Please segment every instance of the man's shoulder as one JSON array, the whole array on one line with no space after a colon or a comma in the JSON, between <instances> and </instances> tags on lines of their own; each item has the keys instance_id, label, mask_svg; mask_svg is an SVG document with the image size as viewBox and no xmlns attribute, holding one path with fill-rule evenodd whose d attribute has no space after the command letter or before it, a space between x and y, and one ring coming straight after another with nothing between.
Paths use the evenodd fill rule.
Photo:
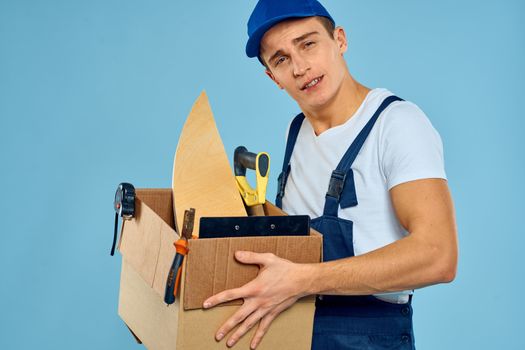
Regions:
<instances>
[{"instance_id":1,"label":"man's shoulder","mask_svg":"<svg viewBox=\"0 0 525 350\"><path fill-rule=\"evenodd\" d=\"M420 117L425 116L425 114L420 107L413 102L406 99L401 95L396 94L385 88L375 88L370 91L364 103L368 104L368 108L377 109L381 104L384 100L391 96L396 96L402 99L401 101L395 101L385 110L384 114L393 115L404 115Z\"/></svg>"},{"instance_id":2,"label":"man's shoulder","mask_svg":"<svg viewBox=\"0 0 525 350\"><path fill-rule=\"evenodd\" d=\"M386 133L407 128L433 128L431 123L428 117L418 105L411 101L403 99L403 97L395 94L386 89L381 88L370 91L374 93L374 97L369 101L373 104L372 108L377 109L383 100L392 95L396 95L404 100L394 102L389 106L387 107L378 120L379 129Z\"/></svg>"}]
</instances>

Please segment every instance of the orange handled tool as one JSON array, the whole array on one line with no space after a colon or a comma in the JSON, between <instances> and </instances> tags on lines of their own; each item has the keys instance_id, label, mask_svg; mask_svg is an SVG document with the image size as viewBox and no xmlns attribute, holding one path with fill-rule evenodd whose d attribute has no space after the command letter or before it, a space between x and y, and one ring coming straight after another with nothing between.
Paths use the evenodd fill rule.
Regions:
<instances>
[{"instance_id":1,"label":"orange handled tool","mask_svg":"<svg viewBox=\"0 0 525 350\"><path fill-rule=\"evenodd\" d=\"M184 257L188 252L188 239L191 239L194 225L195 209L192 208L185 211L182 231L181 238L174 243L176 250L176 254L168 275L165 292L164 301L169 305L174 303L176 296L178 287L180 283L180 279L182 270L182 265Z\"/></svg>"}]
</instances>

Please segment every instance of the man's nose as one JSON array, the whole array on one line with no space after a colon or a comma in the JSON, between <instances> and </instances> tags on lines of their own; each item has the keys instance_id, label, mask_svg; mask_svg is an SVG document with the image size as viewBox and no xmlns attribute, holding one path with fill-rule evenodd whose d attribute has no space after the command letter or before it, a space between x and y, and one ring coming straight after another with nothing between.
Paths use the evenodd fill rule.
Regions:
<instances>
[{"instance_id":1,"label":"man's nose","mask_svg":"<svg viewBox=\"0 0 525 350\"><path fill-rule=\"evenodd\" d=\"M296 55L293 59L293 73L295 77L298 77L304 75L310 68L309 64L308 64L307 60L303 59L300 55Z\"/></svg>"}]
</instances>

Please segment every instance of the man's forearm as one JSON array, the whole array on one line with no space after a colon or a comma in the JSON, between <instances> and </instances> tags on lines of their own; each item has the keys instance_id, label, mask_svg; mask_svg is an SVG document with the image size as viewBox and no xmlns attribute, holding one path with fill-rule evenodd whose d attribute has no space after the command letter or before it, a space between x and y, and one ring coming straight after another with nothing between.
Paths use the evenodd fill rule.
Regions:
<instances>
[{"instance_id":1,"label":"man's forearm","mask_svg":"<svg viewBox=\"0 0 525 350\"><path fill-rule=\"evenodd\" d=\"M364 295L414 289L438 283L450 282L455 276L457 257L456 245L431 244L413 234L386 246L363 255L319 264L312 264L304 266L305 285L305 294L352 295Z\"/></svg>"}]
</instances>

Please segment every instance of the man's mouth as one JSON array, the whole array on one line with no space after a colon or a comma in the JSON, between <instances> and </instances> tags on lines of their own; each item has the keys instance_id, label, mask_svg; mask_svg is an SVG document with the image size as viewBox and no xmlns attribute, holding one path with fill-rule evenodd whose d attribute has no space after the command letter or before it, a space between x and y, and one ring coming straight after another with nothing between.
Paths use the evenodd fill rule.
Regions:
<instances>
[{"instance_id":1,"label":"man's mouth","mask_svg":"<svg viewBox=\"0 0 525 350\"><path fill-rule=\"evenodd\" d=\"M320 76L315 78L303 85L304 86L300 89L304 91L317 85L323 78L323 76Z\"/></svg>"}]
</instances>

